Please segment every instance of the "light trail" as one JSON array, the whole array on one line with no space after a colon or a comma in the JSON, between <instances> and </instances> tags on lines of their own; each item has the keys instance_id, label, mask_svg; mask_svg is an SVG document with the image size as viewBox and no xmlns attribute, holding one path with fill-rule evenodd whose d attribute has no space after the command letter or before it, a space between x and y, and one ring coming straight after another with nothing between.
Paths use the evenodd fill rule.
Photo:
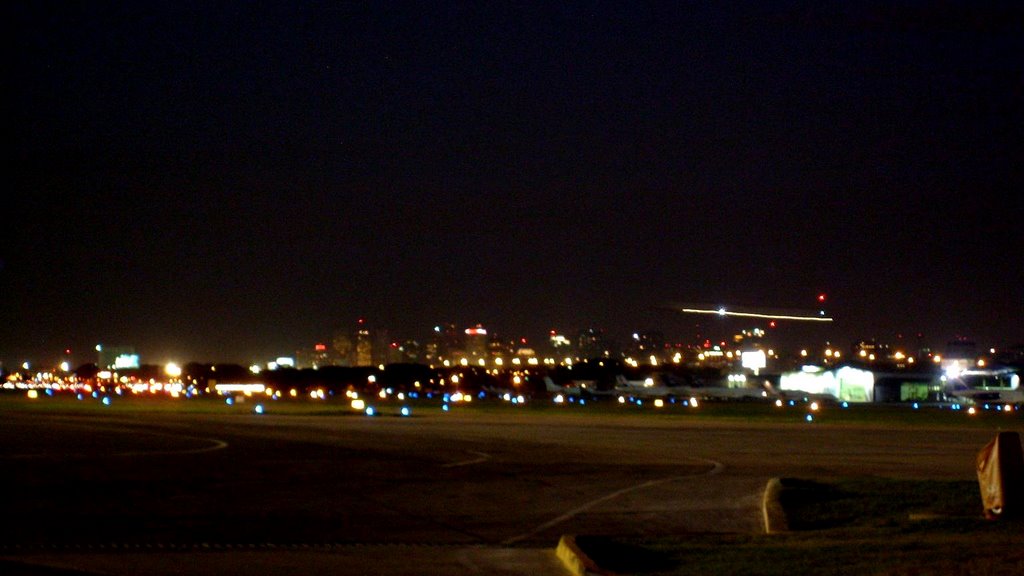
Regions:
<instances>
[{"instance_id":1,"label":"light trail","mask_svg":"<svg viewBox=\"0 0 1024 576\"><path fill-rule=\"evenodd\" d=\"M760 318L774 320L812 321L819 322L832 322L833 318L825 316L803 316L780 314L768 314L749 312L740 312L730 311L723 308L713 309L681 308L681 312L725 316Z\"/></svg>"}]
</instances>

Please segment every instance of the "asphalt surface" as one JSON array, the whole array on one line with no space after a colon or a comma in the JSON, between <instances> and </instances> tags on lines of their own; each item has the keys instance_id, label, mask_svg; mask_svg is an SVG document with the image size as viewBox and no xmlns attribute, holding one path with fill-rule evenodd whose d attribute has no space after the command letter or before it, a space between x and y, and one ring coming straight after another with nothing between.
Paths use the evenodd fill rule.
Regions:
<instances>
[{"instance_id":1,"label":"asphalt surface","mask_svg":"<svg viewBox=\"0 0 1024 576\"><path fill-rule=\"evenodd\" d=\"M764 529L760 505L765 482L772 476L881 476L893 478L970 479L977 450L992 438L991 430L929 429L699 421L691 419L557 413L424 411L413 418L343 416L47 413L2 411L0 458L4 470L5 520L0 526L0 555L5 573L51 573L40 567L100 574L307 574L317 571L346 574L566 574L553 552L561 534L665 535L692 532L759 532Z\"/></svg>"}]
</instances>

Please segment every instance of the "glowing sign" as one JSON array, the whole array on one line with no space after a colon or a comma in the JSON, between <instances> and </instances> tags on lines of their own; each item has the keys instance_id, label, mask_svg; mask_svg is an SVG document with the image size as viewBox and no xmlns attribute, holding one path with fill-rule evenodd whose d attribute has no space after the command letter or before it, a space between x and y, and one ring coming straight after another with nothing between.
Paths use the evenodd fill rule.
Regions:
<instances>
[{"instance_id":1,"label":"glowing sign","mask_svg":"<svg viewBox=\"0 0 1024 576\"><path fill-rule=\"evenodd\" d=\"M139 356L136 354L123 354L116 357L114 363L114 369L128 369L139 368Z\"/></svg>"},{"instance_id":2,"label":"glowing sign","mask_svg":"<svg viewBox=\"0 0 1024 576\"><path fill-rule=\"evenodd\" d=\"M487 330L481 327L475 328L469 328L465 330L465 335L474 335L483 336L487 335Z\"/></svg>"},{"instance_id":3,"label":"glowing sign","mask_svg":"<svg viewBox=\"0 0 1024 576\"><path fill-rule=\"evenodd\" d=\"M767 364L767 358L765 352L761 350L756 350L752 351L745 351L741 353L741 365L745 368L753 370L756 370L765 368Z\"/></svg>"}]
</instances>

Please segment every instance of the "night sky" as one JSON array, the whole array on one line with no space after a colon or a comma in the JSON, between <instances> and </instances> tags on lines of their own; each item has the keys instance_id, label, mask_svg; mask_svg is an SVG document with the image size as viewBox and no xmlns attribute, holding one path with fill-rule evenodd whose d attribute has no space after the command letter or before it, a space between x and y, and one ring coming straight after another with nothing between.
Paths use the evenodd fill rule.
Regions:
<instances>
[{"instance_id":1,"label":"night sky","mask_svg":"<svg viewBox=\"0 0 1024 576\"><path fill-rule=\"evenodd\" d=\"M936 345L963 336L987 347L1024 343L1024 200L1024 19L1019 3L728 3L544 3L118 2L6 2L3 9L9 152L0 275L0 358L8 368L25 360L53 362L68 346L83 363L96 343L134 346L144 362L266 360L324 340L361 317L398 337L425 336L436 323L482 324L502 335L538 339L551 328L570 333L594 325L616 336L654 328L679 341L735 327L673 312L665 305L692 302L771 308L814 308L821 291L835 323L815 333L845 345L866 336L890 341L912 334Z\"/></svg>"}]
</instances>

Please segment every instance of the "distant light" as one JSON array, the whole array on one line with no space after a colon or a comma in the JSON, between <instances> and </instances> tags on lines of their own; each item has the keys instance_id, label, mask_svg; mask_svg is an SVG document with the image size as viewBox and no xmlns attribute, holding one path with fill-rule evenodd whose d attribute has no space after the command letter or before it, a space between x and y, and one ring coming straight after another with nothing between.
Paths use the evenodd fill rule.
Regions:
<instances>
[{"instance_id":1,"label":"distant light","mask_svg":"<svg viewBox=\"0 0 1024 576\"><path fill-rule=\"evenodd\" d=\"M34 389L28 390L27 395L28 399L37 399L38 397L38 391Z\"/></svg>"},{"instance_id":2,"label":"distant light","mask_svg":"<svg viewBox=\"0 0 1024 576\"><path fill-rule=\"evenodd\" d=\"M406 417L410 416L411 414L411 409L407 406L403 406L400 411L401 416Z\"/></svg>"},{"instance_id":3,"label":"distant light","mask_svg":"<svg viewBox=\"0 0 1024 576\"><path fill-rule=\"evenodd\" d=\"M365 401L361 399L354 399L351 403L351 407L355 410L362 411L366 409Z\"/></svg>"},{"instance_id":4,"label":"distant light","mask_svg":"<svg viewBox=\"0 0 1024 576\"><path fill-rule=\"evenodd\" d=\"M102 403L107 406L109 406L111 402L110 397L108 396L104 396L102 400Z\"/></svg>"},{"instance_id":5,"label":"distant light","mask_svg":"<svg viewBox=\"0 0 1024 576\"><path fill-rule=\"evenodd\" d=\"M173 362L170 362L165 365L165 374L172 378L176 378L181 376L182 370L180 366Z\"/></svg>"},{"instance_id":6,"label":"distant light","mask_svg":"<svg viewBox=\"0 0 1024 576\"><path fill-rule=\"evenodd\" d=\"M972 415L976 414L976 410L973 406L968 409L968 413Z\"/></svg>"},{"instance_id":7,"label":"distant light","mask_svg":"<svg viewBox=\"0 0 1024 576\"><path fill-rule=\"evenodd\" d=\"M809 414L805 418L807 422L813 422L814 418L813 415Z\"/></svg>"},{"instance_id":8,"label":"distant light","mask_svg":"<svg viewBox=\"0 0 1024 576\"><path fill-rule=\"evenodd\" d=\"M449 405L447 404L443 404L442 406L442 410L446 412L449 411Z\"/></svg>"},{"instance_id":9,"label":"distant light","mask_svg":"<svg viewBox=\"0 0 1024 576\"><path fill-rule=\"evenodd\" d=\"M690 397L689 402L691 407L695 408L699 407L698 401L696 397Z\"/></svg>"},{"instance_id":10,"label":"distant light","mask_svg":"<svg viewBox=\"0 0 1024 576\"><path fill-rule=\"evenodd\" d=\"M261 404L257 404L254 409L255 414L262 414L264 413L264 409L262 405Z\"/></svg>"},{"instance_id":11,"label":"distant light","mask_svg":"<svg viewBox=\"0 0 1024 576\"><path fill-rule=\"evenodd\" d=\"M226 405L233 405L234 401L232 397L227 397L225 400Z\"/></svg>"},{"instance_id":12,"label":"distant light","mask_svg":"<svg viewBox=\"0 0 1024 576\"><path fill-rule=\"evenodd\" d=\"M816 401L815 401L810 404L810 410L813 411L818 411L820 407L818 402Z\"/></svg>"},{"instance_id":13,"label":"distant light","mask_svg":"<svg viewBox=\"0 0 1024 576\"><path fill-rule=\"evenodd\" d=\"M665 405L663 399L659 398L654 400L654 406L657 408L661 408Z\"/></svg>"},{"instance_id":14,"label":"distant light","mask_svg":"<svg viewBox=\"0 0 1024 576\"><path fill-rule=\"evenodd\" d=\"M376 411L374 407L370 406L365 409L365 413L367 416L371 416L371 417L376 415Z\"/></svg>"}]
</instances>

